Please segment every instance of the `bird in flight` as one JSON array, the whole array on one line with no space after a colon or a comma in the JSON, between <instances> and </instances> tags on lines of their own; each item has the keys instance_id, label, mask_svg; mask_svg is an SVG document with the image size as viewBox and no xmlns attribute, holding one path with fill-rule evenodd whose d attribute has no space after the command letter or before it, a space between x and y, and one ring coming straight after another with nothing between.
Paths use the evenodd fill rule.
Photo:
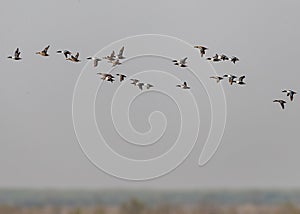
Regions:
<instances>
[{"instance_id":1,"label":"bird in flight","mask_svg":"<svg viewBox=\"0 0 300 214\"><path fill-rule=\"evenodd\" d=\"M224 75L223 76L223 77L227 77L230 85L231 85L236 81L234 81L237 77L233 75L230 75L226 74Z\"/></svg>"},{"instance_id":2,"label":"bird in flight","mask_svg":"<svg viewBox=\"0 0 300 214\"><path fill-rule=\"evenodd\" d=\"M147 83L148 84L144 84L144 85L146 89L151 89L149 88L155 87L151 84Z\"/></svg>"},{"instance_id":3,"label":"bird in flight","mask_svg":"<svg viewBox=\"0 0 300 214\"><path fill-rule=\"evenodd\" d=\"M119 59L112 61L112 67L114 67L118 65L119 65L123 64L119 61Z\"/></svg>"},{"instance_id":4,"label":"bird in flight","mask_svg":"<svg viewBox=\"0 0 300 214\"><path fill-rule=\"evenodd\" d=\"M48 50L50 47L50 45L49 45L42 50L43 51L36 52L36 54L38 54L42 56L49 56L48 51Z\"/></svg>"},{"instance_id":5,"label":"bird in flight","mask_svg":"<svg viewBox=\"0 0 300 214\"><path fill-rule=\"evenodd\" d=\"M214 55L216 56L206 58L206 60L214 62L220 62L221 60L221 56L220 56L217 54Z\"/></svg>"},{"instance_id":6,"label":"bird in flight","mask_svg":"<svg viewBox=\"0 0 300 214\"><path fill-rule=\"evenodd\" d=\"M103 76L100 78L103 80L110 81L112 84L114 80L114 76L108 73L100 73L102 72L96 74Z\"/></svg>"},{"instance_id":7,"label":"bird in flight","mask_svg":"<svg viewBox=\"0 0 300 214\"><path fill-rule=\"evenodd\" d=\"M172 60L173 63L174 61L174 65L178 65L180 67L187 67L186 63L187 59L187 57L184 58L179 60Z\"/></svg>"},{"instance_id":8,"label":"bird in flight","mask_svg":"<svg viewBox=\"0 0 300 214\"><path fill-rule=\"evenodd\" d=\"M120 82L124 81L127 76L123 74L117 73L119 74L115 74L120 77L119 78Z\"/></svg>"},{"instance_id":9,"label":"bird in flight","mask_svg":"<svg viewBox=\"0 0 300 214\"><path fill-rule=\"evenodd\" d=\"M116 57L115 55L115 51L112 51L111 55L109 55L102 58L105 59L106 59L110 62L114 61Z\"/></svg>"},{"instance_id":10,"label":"bird in flight","mask_svg":"<svg viewBox=\"0 0 300 214\"><path fill-rule=\"evenodd\" d=\"M9 59L12 59L18 61L16 60L21 60L22 58L20 56L21 52L20 52L18 47L15 51L13 56L8 56Z\"/></svg>"},{"instance_id":11,"label":"bird in flight","mask_svg":"<svg viewBox=\"0 0 300 214\"><path fill-rule=\"evenodd\" d=\"M208 51L208 48L203 46L197 45L198 46L194 46L194 48L199 49L201 57L203 57L205 55L206 51L207 49Z\"/></svg>"},{"instance_id":12,"label":"bird in flight","mask_svg":"<svg viewBox=\"0 0 300 214\"><path fill-rule=\"evenodd\" d=\"M130 83L136 86L139 81L138 79L129 79L133 82Z\"/></svg>"},{"instance_id":13,"label":"bird in flight","mask_svg":"<svg viewBox=\"0 0 300 214\"><path fill-rule=\"evenodd\" d=\"M275 100L272 102L276 102L280 104L282 109L286 109L285 108L286 101L282 100Z\"/></svg>"},{"instance_id":14,"label":"bird in flight","mask_svg":"<svg viewBox=\"0 0 300 214\"><path fill-rule=\"evenodd\" d=\"M234 56L230 58L230 61L234 63L234 64L238 61L240 60L235 56Z\"/></svg>"},{"instance_id":15,"label":"bird in flight","mask_svg":"<svg viewBox=\"0 0 300 214\"><path fill-rule=\"evenodd\" d=\"M176 87L179 87L183 89L190 89L190 88L187 84L187 82L182 82L184 83L180 85L176 85Z\"/></svg>"},{"instance_id":16,"label":"bird in flight","mask_svg":"<svg viewBox=\"0 0 300 214\"><path fill-rule=\"evenodd\" d=\"M143 87L145 84L141 82L139 82L135 85L138 86L140 90L143 90Z\"/></svg>"},{"instance_id":17,"label":"bird in flight","mask_svg":"<svg viewBox=\"0 0 300 214\"><path fill-rule=\"evenodd\" d=\"M94 57L87 57L87 61L88 60L94 61L93 62L94 67L97 67L98 66L98 62L102 61L101 60L100 58Z\"/></svg>"},{"instance_id":18,"label":"bird in flight","mask_svg":"<svg viewBox=\"0 0 300 214\"><path fill-rule=\"evenodd\" d=\"M240 76L242 77L239 77L238 81L233 80L233 82L239 84L239 85L243 85L247 84L243 81L245 78L245 76Z\"/></svg>"},{"instance_id":19,"label":"bird in flight","mask_svg":"<svg viewBox=\"0 0 300 214\"><path fill-rule=\"evenodd\" d=\"M125 47L123 46L119 51L118 55L117 56L118 59L125 59L125 57L123 55Z\"/></svg>"},{"instance_id":20,"label":"bird in flight","mask_svg":"<svg viewBox=\"0 0 300 214\"><path fill-rule=\"evenodd\" d=\"M217 83L218 83L225 78L221 77L222 76L212 76L209 78L215 79Z\"/></svg>"},{"instance_id":21,"label":"bird in flight","mask_svg":"<svg viewBox=\"0 0 300 214\"><path fill-rule=\"evenodd\" d=\"M72 51L67 50L58 50L57 53L60 54L62 53L62 55L63 53L66 59L70 56L69 55L73 54L70 52Z\"/></svg>"},{"instance_id":22,"label":"bird in flight","mask_svg":"<svg viewBox=\"0 0 300 214\"><path fill-rule=\"evenodd\" d=\"M293 101L295 93L296 94L298 93L292 90L284 90L281 92L286 93L287 93L287 96L289 96L291 101Z\"/></svg>"},{"instance_id":23,"label":"bird in flight","mask_svg":"<svg viewBox=\"0 0 300 214\"><path fill-rule=\"evenodd\" d=\"M70 55L72 56L66 59L67 60L74 62L80 62L79 58L78 60L79 56L79 53L77 52L78 53L74 56L75 55Z\"/></svg>"}]
</instances>

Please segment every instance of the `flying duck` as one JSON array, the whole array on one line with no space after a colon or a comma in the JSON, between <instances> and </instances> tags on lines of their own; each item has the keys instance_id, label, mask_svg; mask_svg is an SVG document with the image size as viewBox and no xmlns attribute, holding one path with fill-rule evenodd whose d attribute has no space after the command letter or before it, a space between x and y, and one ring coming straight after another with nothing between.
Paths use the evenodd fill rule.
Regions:
<instances>
[{"instance_id":1,"label":"flying duck","mask_svg":"<svg viewBox=\"0 0 300 214\"><path fill-rule=\"evenodd\" d=\"M15 51L13 56L8 56L9 59L17 60L21 60L22 58L20 56L21 52L20 52L18 47Z\"/></svg>"},{"instance_id":2,"label":"flying duck","mask_svg":"<svg viewBox=\"0 0 300 214\"><path fill-rule=\"evenodd\" d=\"M70 56L69 55L73 54L68 50L65 50L61 51L63 50L58 50L57 53L59 53L60 55L60 53L64 54L64 55L66 59Z\"/></svg>"},{"instance_id":3,"label":"flying duck","mask_svg":"<svg viewBox=\"0 0 300 214\"><path fill-rule=\"evenodd\" d=\"M114 81L114 76L108 73L100 73L102 72L96 74L103 76L100 78L103 80L104 80L112 82Z\"/></svg>"},{"instance_id":4,"label":"flying duck","mask_svg":"<svg viewBox=\"0 0 300 214\"><path fill-rule=\"evenodd\" d=\"M172 60L173 63L174 61L174 65L177 65L181 67L187 67L186 63L187 59L187 57L184 58L179 60Z\"/></svg>"},{"instance_id":5,"label":"flying duck","mask_svg":"<svg viewBox=\"0 0 300 214\"><path fill-rule=\"evenodd\" d=\"M78 53L74 56L75 55L70 55L72 56L66 59L67 60L74 62L80 62L79 58L78 60L79 56L79 53L77 52Z\"/></svg>"},{"instance_id":6,"label":"flying duck","mask_svg":"<svg viewBox=\"0 0 300 214\"><path fill-rule=\"evenodd\" d=\"M287 93L287 96L289 96L291 101L293 101L295 93L296 94L298 93L292 90L284 90L281 92L286 93Z\"/></svg>"},{"instance_id":7,"label":"flying duck","mask_svg":"<svg viewBox=\"0 0 300 214\"><path fill-rule=\"evenodd\" d=\"M147 88L145 89L150 89L151 87L155 87L151 84L148 83L143 85Z\"/></svg>"},{"instance_id":8,"label":"flying duck","mask_svg":"<svg viewBox=\"0 0 300 214\"><path fill-rule=\"evenodd\" d=\"M119 76L119 78L120 82L124 81L124 80L127 76L123 74L119 74L119 73L115 75Z\"/></svg>"},{"instance_id":9,"label":"flying duck","mask_svg":"<svg viewBox=\"0 0 300 214\"><path fill-rule=\"evenodd\" d=\"M144 83L140 82L139 82L135 85L138 86L140 90L143 90Z\"/></svg>"},{"instance_id":10,"label":"flying duck","mask_svg":"<svg viewBox=\"0 0 300 214\"><path fill-rule=\"evenodd\" d=\"M214 55L216 56L206 58L206 60L214 62L218 62L221 61L221 57L217 54Z\"/></svg>"},{"instance_id":11,"label":"flying duck","mask_svg":"<svg viewBox=\"0 0 300 214\"><path fill-rule=\"evenodd\" d=\"M230 61L234 63L234 64L238 61L240 60L235 56L234 56L230 58Z\"/></svg>"},{"instance_id":12,"label":"flying duck","mask_svg":"<svg viewBox=\"0 0 300 214\"><path fill-rule=\"evenodd\" d=\"M88 57L87 60L92 60L95 68L96 67L98 66L98 62L102 61L101 60L100 58L94 57Z\"/></svg>"},{"instance_id":13,"label":"flying duck","mask_svg":"<svg viewBox=\"0 0 300 214\"><path fill-rule=\"evenodd\" d=\"M229 57L225 56L227 55L222 54L220 57L221 60L225 61L229 60Z\"/></svg>"},{"instance_id":14,"label":"flying duck","mask_svg":"<svg viewBox=\"0 0 300 214\"><path fill-rule=\"evenodd\" d=\"M286 101L282 100L275 100L272 102L278 102L281 106L282 109L286 108L285 107Z\"/></svg>"},{"instance_id":15,"label":"flying duck","mask_svg":"<svg viewBox=\"0 0 300 214\"><path fill-rule=\"evenodd\" d=\"M216 80L217 82L218 83L225 78L222 77L220 76L211 76L213 77L209 77Z\"/></svg>"},{"instance_id":16,"label":"flying duck","mask_svg":"<svg viewBox=\"0 0 300 214\"><path fill-rule=\"evenodd\" d=\"M47 54L49 47L50 49L50 45L49 45L42 50L43 51L36 52L36 54L38 54L42 56L49 56L48 52Z\"/></svg>"},{"instance_id":17,"label":"flying duck","mask_svg":"<svg viewBox=\"0 0 300 214\"><path fill-rule=\"evenodd\" d=\"M119 61L119 59L112 61L112 67L114 67L118 65L119 65L123 64Z\"/></svg>"},{"instance_id":18,"label":"flying duck","mask_svg":"<svg viewBox=\"0 0 300 214\"><path fill-rule=\"evenodd\" d=\"M117 56L118 59L125 59L125 57L123 55L125 47L123 46L119 51L118 55Z\"/></svg>"},{"instance_id":19,"label":"flying duck","mask_svg":"<svg viewBox=\"0 0 300 214\"><path fill-rule=\"evenodd\" d=\"M136 86L139 81L138 79L129 79L133 82L130 83Z\"/></svg>"},{"instance_id":20,"label":"flying duck","mask_svg":"<svg viewBox=\"0 0 300 214\"><path fill-rule=\"evenodd\" d=\"M207 49L208 51L208 48L203 46L198 45L193 47L199 49L201 56L202 57L205 55L206 51Z\"/></svg>"},{"instance_id":21,"label":"flying duck","mask_svg":"<svg viewBox=\"0 0 300 214\"><path fill-rule=\"evenodd\" d=\"M103 59L107 59L109 62L113 62L111 61L115 60L116 56L115 58L115 51L112 51L111 55L110 55L103 57Z\"/></svg>"},{"instance_id":22,"label":"flying duck","mask_svg":"<svg viewBox=\"0 0 300 214\"><path fill-rule=\"evenodd\" d=\"M187 84L187 82L182 82L184 83L180 85L176 85L176 87L179 87L183 89L190 89L190 88Z\"/></svg>"},{"instance_id":23,"label":"flying duck","mask_svg":"<svg viewBox=\"0 0 300 214\"><path fill-rule=\"evenodd\" d=\"M245 78L245 76L240 76L242 77L239 77L238 81L234 81L232 82L239 84L239 85L243 85L247 84L243 81Z\"/></svg>"},{"instance_id":24,"label":"flying duck","mask_svg":"<svg viewBox=\"0 0 300 214\"><path fill-rule=\"evenodd\" d=\"M223 76L223 77L227 77L229 81L230 85L232 85L235 81L233 80L237 78L237 77L233 75L230 75L226 74L224 75Z\"/></svg>"}]
</instances>

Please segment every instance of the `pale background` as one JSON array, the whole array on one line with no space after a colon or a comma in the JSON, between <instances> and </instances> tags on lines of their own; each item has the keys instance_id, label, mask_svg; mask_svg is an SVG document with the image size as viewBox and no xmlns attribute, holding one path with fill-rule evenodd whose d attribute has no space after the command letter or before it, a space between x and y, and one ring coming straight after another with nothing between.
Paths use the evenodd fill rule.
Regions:
<instances>
[{"instance_id":1,"label":"pale background","mask_svg":"<svg viewBox=\"0 0 300 214\"><path fill-rule=\"evenodd\" d=\"M298 131L300 102L297 96L293 104L288 103L286 111L281 111L280 107L272 103L272 99L285 97L280 91L286 88L292 88L299 92L299 73L298 64L300 43L299 18L299 1L294 0L284 1L233 1L157 1L94 1L90 0L14 1L4 0L0 9L1 34L0 63L1 68L0 89L1 108L0 113L0 175L0 187L71 188L175 188L190 189L213 188L291 188L300 186L299 153L300 148ZM228 107L228 119L222 145L214 158L203 168L198 167L197 163L200 152L198 145L184 164L175 171L161 179L144 182L130 182L114 178L99 170L90 163L81 150L74 134L71 110L73 90L78 76L85 63L73 65L64 61L62 57L55 54L56 49L67 48L80 51L82 58L95 53L107 44L125 37L145 33L165 34L180 38L194 44L203 44L210 48L210 54L217 52L237 55L241 60L236 66L216 66L217 71L234 73L247 75L247 86L239 90L234 90L224 84ZM24 59L21 63L16 63L6 59L16 48L20 46ZM33 54L50 43L51 57L46 60Z\"/></svg>"}]
</instances>

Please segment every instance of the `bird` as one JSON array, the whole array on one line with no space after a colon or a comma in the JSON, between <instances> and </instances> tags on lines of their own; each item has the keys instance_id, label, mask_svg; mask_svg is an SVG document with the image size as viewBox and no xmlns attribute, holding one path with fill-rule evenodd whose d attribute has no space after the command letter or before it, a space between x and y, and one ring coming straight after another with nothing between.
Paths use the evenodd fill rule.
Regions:
<instances>
[{"instance_id":1,"label":"bird","mask_svg":"<svg viewBox=\"0 0 300 214\"><path fill-rule=\"evenodd\" d=\"M129 79L133 82L130 83L136 86L139 81L138 79Z\"/></svg>"},{"instance_id":2,"label":"bird","mask_svg":"<svg viewBox=\"0 0 300 214\"><path fill-rule=\"evenodd\" d=\"M58 50L57 53L61 53L64 54L65 58L67 59L69 56L70 55L72 54L71 51L67 50Z\"/></svg>"},{"instance_id":3,"label":"bird","mask_svg":"<svg viewBox=\"0 0 300 214\"><path fill-rule=\"evenodd\" d=\"M228 79L231 86L235 81L233 80L237 78L237 77L233 75L230 75L226 74L222 76L224 77L228 77Z\"/></svg>"},{"instance_id":4,"label":"bird","mask_svg":"<svg viewBox=\"0 0 300 214\"><path fill-rule=\"evenodd\" d=\"M222 76L212 76L209 78L216 79L217 83L218 83L225 78L221 77Z\"/></svg>"},{"instance_id":5,"label":"bird","mask_svg":"<svg viewBox=\"0 0 300 214\"><path fill-rule=\"evenodd\" d=\"M13 56L8 56L7 58L15 60L21 60L22 58L20 56L21 52L20 52L18 47L15 51Z\"/></svg>"},{"instance_id":6,"label":"bird","mask_svg":"<svg viewBox=\"0 0 300 214\"><path fill-rule=\"evenodd\" d=\"M97 67L98 66L98 62L102 61L101 60L100 58L94 57L87 57L87 60L92 60L94 64L94 67Z\"/></svg>"},{"instance_id":7,"label":"bird","mask_svg":"<svg viewBox=\"0 0 300 214\"><path fill-rule=\"evenodd\" d=\"M119 78L120 82L124 81L124 80L127 76L126 75L117 73L116 75L120 77Z\"/></svg>"},{"instance_id":8,"label":"bird","mask_svg":"<svg viewBox=\"0 0 300 214\"><path fill-rule=\"evenodd\" d=\"M190 88L187 84L187 82L182 82L184 83L180 85L176 85L176 87L179 87L183 89L190 89Z\"/></svg>"},{"instance_id":9,"label":"bird","mask_svg":"<svg viewBox=\"0 0 300 214\"><path fill-rule=\"evenodd\" d=\"M187 57L184 58L179 60L172 60L173 63L174 61L174 65L177 65L181 67L187 67L186 63L187 59Z\"/></svg>"},{"instance_id":10,"label":"bird","mask_svg":"<svg viewBox=\"0 0 300 214\"><path fill-rule=\"evenodd\" d=\"M119 65L123 64L119 61L119 59L112 61L112 67L114 67L118 65Z\"/></svg>"},{"instance_id":11,"label":"bird","mask_svg":"<svg viewBox=\"0 0 300 214\"><path fill-rule=\"evenodd\" d=\"M203 46L197 45L198 46L194 46L194 48L199 49L201 56L202 57L205 55L206 51L207 49L208 51L208 48Z\"/></svg>"},{"instance_id":12,"label":"bird","mask_svg":"<svg viewBox=\"0 0 300 214\"><path fill-rule=\"evenodd\" d=\"M227 55L222 54L220 57L221 60L225 61L229 60L229 57L225 56Z\"/></svg>"},{"instance_id":13,"label":"bird","mask_svg":"<svg viewBox=\"0 0 300 214\"><path fill-rule=\"evenodd\" d=\"M214 62L218 62L221 61L221 57L217 54L214 55L216 56L206 58L206 60Z\"/></svg>"},{"instance_id":14,"label":"bird","mask_svg":"<svg viewBox=\"0 0 300 214\"><path fill-rule=\"evenodd\" d=\"M286 109L285 108L286 101L282 100L277 100L279 99L272 101L274 102L278 102L281 106L282 109Z\"/></svg>"},{"instance_id":15,"label":"bird","mask_svg":"<svg viewBox=\"0 0 300 214\"><path fill-rule=\"evenodd\" d=\"M104 80L112 82L114 81L114 76L108 73L102 73L100 72L96 74L103 76L100 78L103 80Z\"/></svg>"},{"instance_id":16,"label":"bird","mask_svg":"<svg viewBox=\"0 0 300 214\"><path fill-rule=\"evenodd\" d=\"M78 53L74 56L75 55L70 55L72 56L66 59L67 60L74 62L80 62L79 58L78 60L79 56L79 53L77 52Z\"/></svg>"},{"instance_id":17,"label":"bird","mask_svg":"<svg viewBox=\"0 0 300 214\"><path fill-rule=\"evenodd\" d=\"M281 92L286 93L287 93L287 96L289 96L291 101L293 101L295 93L296 94L298 93L292 90L284 90Z\"/></svg>"},{"instance_id":18,"label":"bird","mask_svg":"<svg viewBox=\"0 0 300 214\"><path fill-rule=\"evenodd\" d=\"M111 55L110 55L103 57L103 59L107 59L109 62L113 62L111 61L115 60L116 56L115 58L115 51L112 51Z\"/></svg>"},{"instance_id":19,"label":"bird","mask_svg":"<svg viewBox=\"0 0 300 214\"><path fill-rule=\"evenodd\" d=\"M125 47L123 46L119 51L118 55L117 56L118 59L125 59L125 57L123 55Z\"/></svg>"},{"instance_id":20,"label":"bird","mask_svg":"<svg viewBox=\"0 0 300 214\"><path fill-rule=\"evenodd\" d=\"M140 82L139 82L135 85L138 86L140 90L143 90L144 83Z\"/></svg>"},{"instance_id":21,"label":"bird","mask_svg":"<svg viewBox=\"0 0 300 214\"><path fill-rule=\"evenodd\" d=\"M247 84L243 81L245 78L245 76L240 76L242 77L239 77L238 81L233 80L233 82L239 84L239 85L243 85Z\"/></svg>"},{"instance_id":22,"label":"bird","mask_svg":"<svg viewBox=\"0 0 300 214\"><path fill-rule=\"evenodd\" d=\"M42 56L49 56L48 52L47 54L49 47L50 49L50 45L49 45L42 50L43 51L36 52L36 54L38 54Z\"/></svg>"},{"instance_id":23,"label":"bird","mask_svg":"<svg viewBox=\"0 0 300 214\"><path fill-rule=\"evenodd\" d=\"M234 64L238 61L240 60L235 56L234 56L230 58L230 61L234 63Z\"/></svg>"},{"instance_id":24,"label":"bird","mask_svg":"<svg viewBox=\"0 0 300 214\"><path fill-rule=\"evenodd\" d=\"M144 84L144 85L146 89L150 89L151 87L155 87L151 84L147 83L148 84Z\"/></svg>"}]
</instances>

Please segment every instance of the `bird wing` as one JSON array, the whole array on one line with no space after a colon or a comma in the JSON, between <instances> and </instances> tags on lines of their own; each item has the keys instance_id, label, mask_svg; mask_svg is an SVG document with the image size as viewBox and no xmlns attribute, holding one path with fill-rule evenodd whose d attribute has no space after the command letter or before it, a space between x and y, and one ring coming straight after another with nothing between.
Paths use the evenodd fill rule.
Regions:
<instances>
[{"instance_id":1,"label":"bird wing","mask_svg":"<svg viewBox=\"0 0 300 214\"><path fill-rule=\"evenodd\" d=\"M16 49L14 54L16 58L18 58L20 54L19 49L18 47L17 49Z\"/></svg>"},{"instance_id":2,"label":"bird wing","mask_svg":"<svg viewBox=\"0 0 300 214\"><path fill-rule=\"evenodd\" d=\"M65 58L68 58L68 54L69 55L72 53L69 51L64 51L63 53L65 56Z\"/></svg>"},{"instance_id":3,"label":"bird wing","mask_svg":"<svg viewBox=\"0 0 300 214\"><path fill-rule=\"evenodd\" d=\"M110 58L114 58L115 56L115 52L113 50L110 56Z\"/></svg>"},{"instance_id":4,"label":"bird wing","mask_svg":"<svg viewBox=\"0 0 300 214\"><path fill-rule=\"evenodd\" d=\"M47 52L50 47L50 45L48 45L48 46L44 48L43 52L46 53L47 53Z\"/></svg>"},{"instance_id":5,"label":"bird wing","mask_svg":"<svg viewBox=\"0 0 300 214\"><path fill-rule=\"evenodd\" d=\"M241 76L240 78L239 76L239 81L242 82L243 82L243 81L245 78L245 76Z\"/></svg>"},{"instance_id":6,"label":"bird wing","mask_svg":"<svg viewBox=\"0 0 300 214\"><path fill-rule=\"evenodd\" d=\"M180 60L180 64L185 64L187 59L187 57L184 58Z\"/></svg>"},{"instance_id":7,"label":"bird wing","mask_svg":"<svg viewBox=\"0 0 300 214\"><path fill-rule=\"evenodd\" d=\"M139 89L143 90L142 85L143 87L143 83L139 83L138 85Z\"/></svg>"},{"instance_id":8,"label":"bird wing","mask_svg":"<svg viewBox=\"0 0 300 214\"><path fill-rule=\"evenodd\" d=\"M94 67L97 67L98 65L98 61L100 61L96 58L95 60L94 58Z\"/></svg>"},{"instance_id":9,"label":"bird wing","mask_svg":"<svg viewBox=\"0 0 300 214\"><path fill-rule=\"evenodd\" d=\"M123 56L123 54L125 47L123 46L120 50L118 56Z\"/></svg>"}]
</instances>

